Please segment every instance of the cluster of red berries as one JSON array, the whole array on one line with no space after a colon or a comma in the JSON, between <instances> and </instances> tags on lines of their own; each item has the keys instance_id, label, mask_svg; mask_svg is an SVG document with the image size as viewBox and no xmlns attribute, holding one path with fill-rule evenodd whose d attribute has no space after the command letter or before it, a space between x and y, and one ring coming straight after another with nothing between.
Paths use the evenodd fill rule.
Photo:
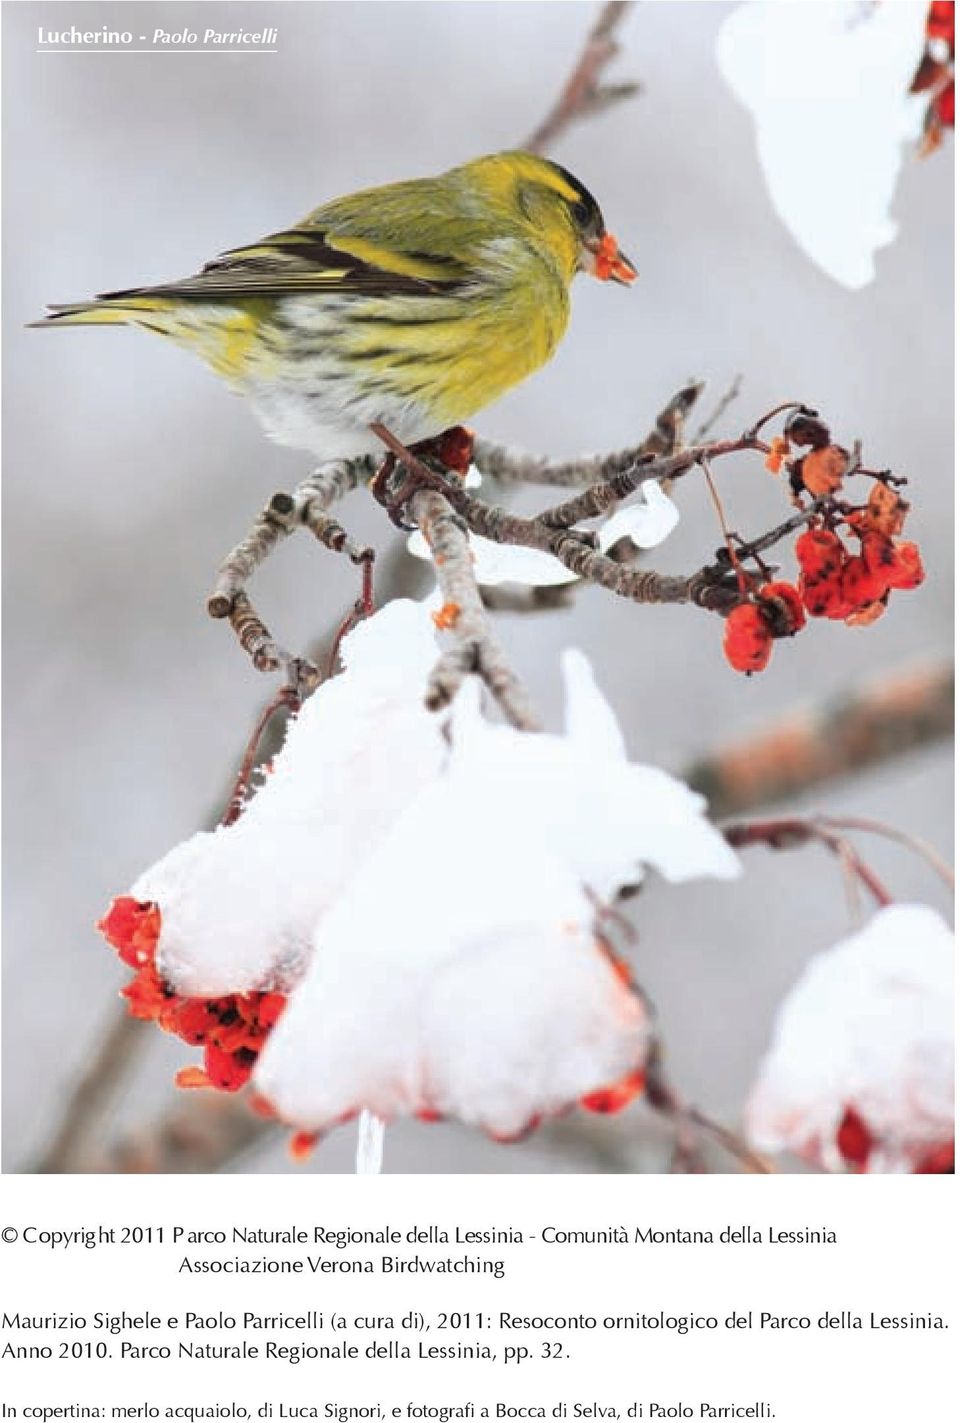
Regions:
<instances>
[{"instance_id":1,"label":"cluster of red berries","mask_svg":"<svg viewBox=\"0 0 960 1423\"><path fill-rule=\"evenodd\" d=\"M851 1171L855 1173L862 1173L866 1171L870 1156L877 1143L860 1114L853 1107L847 1107L836 1134L837 1149ZM951 1139L934 1148L918 1161L912 1174L954 1174L955 1143Z\"/></svg>"},{"instance_id":2,"label":"cluster of red berries","mask_svg":"<svg viewBox=\"0 0 960 1423\"><path fill-rule=\"evenodd\" d=\"M738 564L737 573L745 598L726 618L724 653L733 668L751 675L767 666L775 639L796 635L809 617L841 620L850 626L866 626L884 613L892 591L917 588L926 576L917 544L899 538L910 506L892 486L888 476L874 477L866 503L855 507L837 498L847 477L862 472L847 450L833 443L825 423L805 409L788 420L782 436L774 437L766 461L766 468L777 475L785 468L795 504L802 509L808 496L818 502L794 548L801 572L796 585L785 581L761 583ZM809 451L789 459L795 446Z\"/></svg>"},{"instance_id":3,"label":"cluster of red berries","mask_svg":"<svg viewBox=\"0 0 960 1423\"><path fill-rule=\"evenodd\" d=\"M176 1075L180 1087L212 1087L224 1092L236 1092L247 1084L267 1037L286 1005L284 994L258 992L228 995L216 998L185 997L175 993L157 971L155 956L161 925L161 913L158 905L125 896L115 899L97 927L135 976L122 992L132 1016L152 1021L191 1045L204 1047L203 1067L187 1067Z\"/></svg>"},{"instance_id":4,"label":"cluster of red berries","mask_svg":"<svg viewBox=\"0 0 960 1423\"><path fill-rule=\"evenodd\" d=\"M181 996L163 979L156 966L156 951L162 923L160 906L123 895L115 899L97 927L125 965L134 970L134 977L121 993L132 1016L153 1022L191 1045L204 1048L203 1066L189 1066L178 1071L175 1081L180 1088L210 1088L235 1093L248 1084L260 1052L286 1005L286 995L275 992L255 992L211 998ZM621 1080L583 1096L579 1105L590 1111L606 1114L620 1111L644 1091L645 1074L636 1069ZM290 1154L299 1161L309 1154L319 1139L319 1132L294 1132L289 1143ZM627 966L600 945L624 987L634 992ZM250 1106L263 1116L275 1115L268 1101L254 1093L249 1097ZM499 1140L516 1140L532 1131L541 1121L536 1116L515 1136ZM427 1110L417 1114L425 1121L441 1121L441 1114ZM345 1122L358 1114L351 1110L341 1119Z\"/></svg>"},{"instance_id":5,"label":"cluster of red berries","mask_svg":"<svg viewBox=\"0 0 960 1423\"><path fill-rule=\"evenodd\" d=\"M942 144L944 130L955 126L955 7L951 0L935 0L930 6L927 19L924 51L910 89L910 93L929 93L930 97L924 121L924 128L920 151L924 157Z\"/></svg>"}]
</instances>

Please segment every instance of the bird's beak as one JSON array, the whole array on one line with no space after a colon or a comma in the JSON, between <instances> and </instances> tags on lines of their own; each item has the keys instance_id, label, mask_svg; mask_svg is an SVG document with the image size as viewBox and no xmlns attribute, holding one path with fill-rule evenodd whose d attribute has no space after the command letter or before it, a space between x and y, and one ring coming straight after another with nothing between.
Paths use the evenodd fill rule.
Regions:
<instances>
[{"instance_id":1,"label":"bird's beak","mask_svg":"<svg viewBox=\"0 0 960 1423\"><path fill-rule=\"evenodd\" d=\"M637 276L637 270L632 263L619 248L615 236L605 232L601 238L586 242L584 267L590 274L603 281L611 280L623 285L630 285Z\"/></svg>"}]
</instances>

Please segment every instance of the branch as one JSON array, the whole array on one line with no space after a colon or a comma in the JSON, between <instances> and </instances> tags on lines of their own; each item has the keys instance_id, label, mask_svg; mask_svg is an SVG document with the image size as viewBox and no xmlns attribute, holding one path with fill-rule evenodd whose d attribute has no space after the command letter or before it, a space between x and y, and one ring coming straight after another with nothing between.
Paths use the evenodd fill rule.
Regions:
<instances>
[{"instance_id":1,"label":"branch","mask_svg":"<svg viewBox=\"0 0 960 1423\"><path fill-rule=\"evenodd\" d=\"M37 1174L56 1174L75 1170L90 1137L121 1076L128 1070L148 1036L142 1023L124 1012L113 1019L84 1073L65 1102L62 1115L49 1144L30 1170Z\"/></svg>"},{"instance_id":2,"label":"branch","mask_svg":"<svg viewBox=\"0 0 960 1423\"><path fill-rule=\"evenodd\" d=\"M189 1093L179 1097L168 1113L154 1121L122 1135L115 1141L98 1144L96 1152L82 1167L87 1171L130 1174L190 1174L215 1172L277 1131L277 1124L255 1114L244 1096L221 1093Z\"/></svg>"},{"instance_id":3,"label":"branch","mask_svg":"<svg viewBox=\"0 0 960 1423\"><path fill-rule=\"evenodd\" d=\"M646 1066L646 1098L652 1108L666 1117L673 1126L675 1143L672 1165L672 1171L688 1174L700 1174L707 1170L693 1127L698 1127L711 1137L739 1162L745 1172L753 1174L772 1174L774 1169L768 1161L753 1150L736 1132L717 1123L693 1105L685 1101L669 1080L664 1067L662 1044L656 1040Z\"/></svg>"},{"instance_id":4,"label":"branch","mask_svg":"<svg viewBox=\"0 0 960 1423\"><path fill-rule=\"evenodd\" d=\"M464 490L449 490L447 496L471 532L495 542L533 548L551 554L580 578L597 584L619 596L641 604L691 604L724 615L741 601L740 591L727 581L725 570L718 574L713 568L703 568L690 575L666 575L650 570L631 568L596 550L593 535L550 526L543 517L527 518L474 498Z\"/></svg>"},{"instance_id":5,"label":"branch","mask_svg":"<svg viewBox=\"0 0 960 1423\"><path fill-rule=\"evenodd\" d=\"M446 497L435 490L419 490L410 501L411 512L431 550L444 603L440 613L434 616L438 626L453 633L455 645L441 656L429 677L425 704L434 711L449 704L467 675L474 672L482 678L512 724L524 730L539 729L539 720L526 691L508 661L487 617L473 570L473 563L466 532Z\"/></svg>"},{"instance_id":6,"label":"branch","mask_svg":"<svg viewBox=\"0 0 960 1423\"><path fill-rule=\"evenodd\" d=\"M864 688L814 708L795 710L766 729L707 754L681 772L683 780L707 797L714 817L721 818L808 792L811 788L861 771L953 735L954 674L952 664L943 663L900 670Z\"/></svg>"},{"instance_id":7,"label":"branch","mask_svg":"<svg viewBox=\"0 0 960 1423\"><path fill-rule=\"evenodd\" d=\"M893 903L893 897L874 872L859 855L848 838L829 828L826 823L816 818L780 818L775 820L751 822L726 827L723 832L728 843L735 848L764 845L773 850L795 849L813 843L820 843L839 858L845 870L849 871L870 893L879 907L883 908Z\"/></svg>"},{"instance_id":8,"label":"branch","mask_svg":"<svg viewBox=\"0 0 960 1423\"><path fill-rule=\"evenodd\" d=\"M604 6L558 99L540 125L521 146L529 152L541 153L553 145L563 132L575 123L599 113L640 91L641 86L636 82L602 85L598 82L602 73L621 48L613 35L630 6L622 0L611 0Z\"/></svg>"},{"instance_id":9,"label":"branch","mask_svg":"<svg viewBox=\"0 0 960 1423\"><path fill-rule=\"evenodd\" d=\"M300 527L305 528L329 550L346 554L355 565L371 565L376 555L371 547L357 543L327 511L333 503L374 473L374 461L364 457L349 461L333 461L322 465L296 487L292 494L281 492L274 495L255 521L250 531L230 552L221 565L207 606L210 617L229 620L241 645L258 671L271 672L284 669L289 685L301 696L313 691L321 679L320 670L311 660L294 656L275 641L246 594L246 584L256 570L283 540Z\"/></svg>"},{"instance_id":10,"label":"branch","mask_svg":"<svg viewBox=\"0 0 960 1423\"><path fill-rule=\"evenodd\" d=\"M703 390L703 383L691 379L677 391L658 413L651 429L643 442L617 458L631 462L644 455L662 455L676 453L684 444L684 426L687 415ZM524 613L568 606L577 585L568 583L560 586L534 586L527 588L505 586L485 587L481 591L487 609ZM483 442L488 475L491 468L515 469L539 462L499 446L476 440L474 463L477 463L476 446ZM616 564L636 563L642 553L628 536L615 542L606 552ZM583 470L588 482L596 478L601 461L588 457L565 466L553 466L554 469ZM669 492L671 482L664 480L662 487ZM713 417L700 428L706 429Z\"/></svg>"},{"instance_id":11,"label":"branch","mask_svg":"<svg viewBox=\"0 0 960 1423\"><path fill-rule=\"evenodd\" d=\"M477 436L474 441L473 462L484 476L503 484L528 483L550 486L581 488L594 482L608 480L636 467L646 457L676 453L682 443L681 434L684 419L703 390L703 383L691 379L670 400L658 414L651 431L637 444L620 451L601 455L585 455L561 462L504 446Z\"/></svg>"}]
</instances>

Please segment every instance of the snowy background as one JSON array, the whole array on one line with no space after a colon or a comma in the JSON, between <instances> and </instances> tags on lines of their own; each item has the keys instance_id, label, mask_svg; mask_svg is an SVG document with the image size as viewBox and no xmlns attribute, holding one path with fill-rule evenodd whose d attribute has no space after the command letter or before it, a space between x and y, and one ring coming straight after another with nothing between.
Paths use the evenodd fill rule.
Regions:
<instances>
[{"instance_id":1,"label":"snowy background","mask_svg":"<svg viewBox=\"0 0 960 1423\"><path fill-rule=\"evenodd\" d=\"M24 332L46 303L186 273L220 251L278 228L341 191L440 169L521 140L552 101L595 11L582 4L139 4L138 25L279 27L279 55L37 55L37 26L130 27L130 6L79 3L5 6L5 703L4 1170L28 1170L109 1020L124 973L91 925L142 868L219 811L242 743L269 688L203 608L217 563L267 497L304 473L303 458L265 443L244 406L195 361L161 341L125 331ZM844 693L885 670L944 655L952 643L952 153L906 162L893 209L901 235L879 255L876 283L849 293L810 265L775 216L758 170L751 120L719 78L714 43L728 4L640 3L628 17L615 77L640 77L644 95L564 138L554 155L589 185L641 276L631 291L578 282L571 331L553 364L479 419L487 436L561 454L633 442L668 395L691 374L710 381L707 406L741 370L745 387L728 429L788 396L819 404L840 438L865 437L867 457L911 476L911 536L923 547L929 581L862 633L818 625L794 645L782 644L762 678L737 678L722 661L720 622L687 609L642 610L589 589L568 612L500 616L502 636L549 719L560 709L559 652L571 644L587 649L636 757L677 771L718 743L764 728L777 713ZM776 858L755 850L739 884L651 885L629 908L639 934L633 966L656 1003L677 1083L716 1118L736 1119L781 998L806 961L848 927L841 876L816 850ZM454 1127L405 1124L389 1134L388 1171L618 1171L650 1166L661 1131L639 1105L614 1121L568 1119L518 1146L500 1147ZM950 759L939 747L833 787L797 807L879 816L950 850ZM255 596L271 627L296 646L323 634L356 593L353 571L304 538L288 543L257 580ZM137 1130L173 1100L172 1075L190 1051L146 1027L151 1040L135 1076L122 1084L107 1131ZM655 562L668 571L692 569L719 542L710 503L692 477L677 488L683 521ZM778 488L727 464L718 473L735 527L764 529L783 515ZM899 850L870 845L870 859L897 895L945 906L934 878ZM290 1168L280 1141L234 1163L252 1171L352 1170L353 1130L326 1142L306 1167ZM384 550L398 537L361 494L343 508L351 529ZM424 565L409 561L409 587L426 590Z\"/></svg>"}]
</instances>

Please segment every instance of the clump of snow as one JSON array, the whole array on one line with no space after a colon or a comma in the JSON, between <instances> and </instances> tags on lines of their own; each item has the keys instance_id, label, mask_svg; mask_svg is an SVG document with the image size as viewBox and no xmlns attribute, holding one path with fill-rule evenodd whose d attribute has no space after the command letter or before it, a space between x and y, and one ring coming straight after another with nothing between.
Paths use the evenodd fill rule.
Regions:
<instances>
[{"instance_id":1,"label":"clump of snow","mask_svg":"<svg viewBox=\"0 0 960 1423\"><path fill-rule=\"evenodd\" d=\"M600 547L604 552L622 538L629 537L639 549L648 549L662 544L679 522L680 516L678 508L663 490L656 479L643 481L639 488L636 502L622 506L601 525L598 531Z\"/></svg>"},{"instance_id":2,"label":"clump of snow","mask_svg":"<svg viewBox=\"0 0 960 1423\"><path fill-rule=\"evenodd\" d=\"M469 534L469 542L473 558L473 571L478 583L484 586L513 583L534 587L559 586L577 581L577 575L566 568L553 555L537 549L501 544L474 534ZM420 559L432 561L431 551L422 533L417 530L409 535L407 546L409 552Z\"/></svg>"},{"instance_id":3,"label":"clump of snow","mask_svg":"<svg viewBox=\"0 0 960 1423\"><path fill-rule=\"evenodd\" d=\"M490 724L481 717L468 688L454 709L453 749L446 777L473 806L476 817L491 827L507 816L531 839L541 838L580 880L603 898L640 879L643 864L652 865L673 883L704 875L731 879L740 873L739 861L727 842L704 817L705 801L682 782L655 767L629 763L613 712L596 686L588 659L573 649L564 655L567 735L521 734L506 726Z\"/></svg>"},{"instance_id":4,"label":"clump of snow","mask_svg":"<svg viewBox=\"0 0 960 1423\"><path fill-rule=\"evenodd\" d=\"M317 932L311 968L269 1041L257 1069L256 1085L287 1121L319 1131L364 1107L384 1119L419 1113L453 1116L500 1136L516 1135L538 1116L559 1111L589 1091L614 1082L642 1063L646 1040L643 1005L619 980L593 938L594 907L557 859L504 819L493 834L477 838L472 806L441 780L424 790L366 862Z\"/></svg>"},{"instance_id":5,"label":"clump of snow","mask_svg":"<svg viewBox=\"0 0 960 1423\"><path fill-rule=\"evenodd\" d=\"M423 705L425 680L438 654L435 631L427 613L415 602L397 599L350 634L343 642L344 674L321 686L289 724L283 750L275 757L272 772L236 824L193 836L145 872L131 889L134 896L161 905L162 927L157 954L158 969L179 994L209 996L265 988L288 988L302 969L318 918L331 907L355 866L421 786L437 774L446 753L440 726Z\"/></svg>"},{"instance_id":6,"label":"clump of snow","mask_svg":"<svg viewBox=\"0 0 960 1423\"><path fill-rule=\"evenodd\" d=\"M537 549L502 544L471 533L469 539L474 562L473 570L478 583L487 586L510 583L534 587L560 586L577 581L578 576L563 565L553 555ZM680 512L655 480L646 480L639 486L637 500L621 507L597 528L598 546L603 553L621 539L629 537L638 548L649 549L663 543L679 522ZM416 530L409 537L407 546L410 554L430 562L432 556L428 543L420 531Z\"/></svg>"},{"instance_id":7,"label":"clump of snow","mask_svg":"<svg viewBox=\"0 0 960 1423\"><path fill-rule=\"evenodd\" d=\"M724 839L702 818L703 801L664 773L628 763L613 713L597 689L585 657L571 652L565 659L568 735L524 734L483 719L476 687L464 687L453 710L451 756L439 779L425 787L366 861L317 931L310 969L260 1059L256 1083L286 1120L318 1131L363 1107L386 1119L405 1113L453 1116L504 1138L637 1070L643 1063L649 1030L642 1002L624 983L595 939L596 902L637 879L644 860L678 880L705 873L730 878L740 866Z\"/></svg>"},{"instance_id":8,"label":"clump of snow","mask_svg":"<svg viewBox=\"0 0 960 1423\"><path fill-rule=\"evenodd\" d=\"M779 1010L770 1048L747 1106L746 1123L749 1137L761 1151L790 1151L830 1170L845 1166L836 1138L847 1111L854 1111L868 1131L872 1143L865 1169L877 1172L910 1172L934 1149L953 1138L953 996L954 936L934 910L911 903L881 909L862 930L814 959Z\"/></svg>"},{"instance_id":9,"label":"clump of snow","mask_svg":"<svg viewBox=\"0 0 960 1423\"><path fill-rule=\"evenodd\" d=\"M385 1121L401 1113L454 1116L503 1138L642 1071L650 1029L642 1002L596 936L602 903L653 865L669 880L738 874L737 857L703 816L704 801L670 775L629 761L617 721L581 653L565 655L566 733L525 733L485 719L478 682L463 686L447 719L424 711L424 689L439 649L428 606L398 600L364 623L344 643L344 675L320 687L292 724L271 773L236 825L187 840L141 877L131 892L162 910L157 969L179 994L208 997L275 987L289 1000L258 1061L255 1083L286 1120L311 1132L363 1111ZM368 1115L364 1162L374 1162L377 1132Z\"/></svg>"},{"instance_id":10,"label":"clump of snow","mask_svg":"<svg viewBox=\"0 0 960 1423\"><path fill-rule=\"evenodd\" d=\"M843 285L856 290L873 280L875 251L893 241L897 229L889 213L905 145L919 138L926 99L908 93L924 45L927 0L890 0L866 5L857 0L812 4L805 0L748 0L732 12L720 28L717 55L722 74L755 119L758 154L770 197L778 214L809 259Z\"/></svg>"}]
</instances>

